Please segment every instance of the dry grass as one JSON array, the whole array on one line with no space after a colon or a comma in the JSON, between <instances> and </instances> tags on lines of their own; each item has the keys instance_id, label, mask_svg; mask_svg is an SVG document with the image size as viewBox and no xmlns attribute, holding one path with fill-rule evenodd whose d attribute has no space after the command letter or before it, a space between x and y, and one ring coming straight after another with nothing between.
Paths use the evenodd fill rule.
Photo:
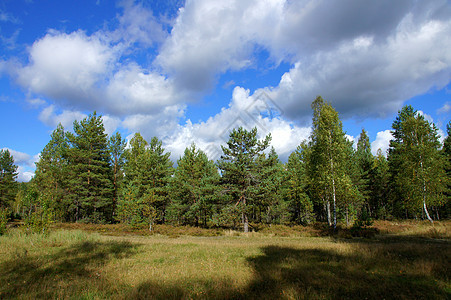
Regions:
<instances>
[{"instance_id":1,"label":"dry grass","mask_svg":"<svg viewBox=\"0 0 451 300\"><path fill-rule=\"evenodd\" d=\"M374 224L387 232L370 239L330 237L309 237L321 232L318 228L300 229L288 236L286 228L274 228L245 235L235 231L227 231L221 236L183 236L179 233L166 235L156 234L146 236L119 228L114 228L115 235L104 235L103 227L97 232L86 232L78 230L54 229L48 237L36 235L25 235L17 229L11 229L7 236L0 237L0 298L45 299L51 298L66 299L283 299L368 299L445 299L451 296L450 270L451 246L448 236L449 223L435 224L433 228L425 224L406 224L401 231L391 223ZM438 232L431 234L432 228ZM121 234L122 229L129 234ZM276 236L281 232L286 236Z\"/></svg>"}]
</instances>

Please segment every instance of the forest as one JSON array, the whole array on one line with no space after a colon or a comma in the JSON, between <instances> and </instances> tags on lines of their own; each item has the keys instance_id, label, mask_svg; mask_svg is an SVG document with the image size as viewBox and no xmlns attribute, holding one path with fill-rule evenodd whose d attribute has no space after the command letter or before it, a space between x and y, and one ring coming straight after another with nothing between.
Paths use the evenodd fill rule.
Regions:
<instances>
[{"instance_id":1,"label":"forest","mask_svg":"<svg viewBox=\"0 0 451 300\"><path fill-rule=\"evenodd\" d=\"M370 142L366 130L362 130L356 146L346 138L339 115L329 102L317 97L311 105L313 112L311 135L308 140L301 142L285 164L281 162L274 148L270 147L271 134L259 140L257 129L247 130L242 127L233 129L226 144L221 146L223 154L218 161L212 161L194 143L187 148L174 166L160 139L154 137L148 142L137 132L128 142L117 132L111 136L106 135L101 116L94 112L83 120L74 122L72 131L60 125L54 130L48 143L41 152L34 178L28 183L17 183L17 167L8 149L0 152L0 234L8 220L19 219L36 232L44 232L52 222L108 223L124 223L134 227L147 227L151 230L155 224L187 225L210 228L215 227L238 229L246 232L256 230L259 226L276 224L291 225L306 225L313 222L325 222L331 227L370 224L372 220L411 219L426 219L431 221L450 218L451 137L451 121L447 125L447 136L441 144L437 126L427 120L411 106L402 107L392 125L392 139L386 155L379 149L376 156L372 155Z\"/></svg>"}]
</instances>

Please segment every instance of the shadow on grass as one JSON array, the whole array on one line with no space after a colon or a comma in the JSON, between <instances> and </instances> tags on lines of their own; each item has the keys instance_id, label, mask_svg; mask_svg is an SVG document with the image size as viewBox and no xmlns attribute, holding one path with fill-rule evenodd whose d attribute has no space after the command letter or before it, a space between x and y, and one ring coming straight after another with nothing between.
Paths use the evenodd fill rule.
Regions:
<instances>
[{"instance_id":1,"label":"shadow on grass","mask_svg":"<svg viewBox=\"0 0 451 300\"><path fill-rule=\"evenodd\" d=\"M421 245L410 245L378 244L376 250L374 244L355 243L356 251L347 252L324 249L296 249L287 247L269 246L262 248L263 255L248 258L247 261L253 272L253 278L247 286L238 288L228 281L216 282L204 281L175 283L162 285L154 281L144 282L129 294L129 299L185 299L189 298L218 299L445 299L450 298L449 269L450 250L449 245L434 245L425 248ZM430 272L417 272L418 267L430 268ZM440 253L429 253L434 250ZM447 253L439 252L443 250Z\"/></svg>"},{"instance_id":2,"label":"shadow on grass","mask_svg":"<svg viewBox=\"0 0 451 300\"><path fill-rule=\"evenodd\" d=\"M138 245L123 241L95 242L88 241L75 244L68 248L60 250L55 253L36 256L30 255L26 250L18 249L14 258L1 264L0 265L0 299L21 298L39 299L60 298L68 298L69 294L75 296L80 295L85 291L89 290L88 286L97 285L101 287L109 284L102 278L101 267L114 258L123 258L128 257L134 254Z\"/></svg>"}]
</instances>

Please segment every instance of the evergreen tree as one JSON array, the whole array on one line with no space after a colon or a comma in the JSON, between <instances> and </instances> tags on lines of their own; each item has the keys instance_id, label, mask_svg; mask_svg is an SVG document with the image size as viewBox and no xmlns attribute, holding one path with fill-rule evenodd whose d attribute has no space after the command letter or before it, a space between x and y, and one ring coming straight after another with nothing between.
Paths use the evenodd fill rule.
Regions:
<instances>
[{"instance_id":1,"label":"evergreen tree","mask_svg":"<svg viewBox=\"0 0 451 300\"><path fill-rule=\"evenodd\" d=\"M284 198L286 199L288 212L291 222L298 224L308 224L313 218L313 205L307 192L309 187L309 179L307 173L307 169L308 157L310 149L307 143L303 142L289 157L286 166L286 172L284 181L283 192Z\"/></svg>"},{"instance_id":2,"label":"evergreen tree","mask_svg":"<svg viewBox=\"0 0 451 300\"><path fill-rule=\"evenodd\" d=\"M372 169L371 168L369 179L370 177L369 188L370 193L369 196L369 209L373 217L380 219L384 219L389 216L389 212L393 210L389 208L388 197L389 199L389 184L390 180L389 171L389 166L386 157L382 154L382 150L378 149L374 162Z\"/></svg>"},{"instance_id":3,"label":"evergreen tree","mask_svg":"<svg viewBox=\"0 0 451 300\"><path fill-rule=\"evenodd\" d=\"M373 215L369 201L370 191L370 173L373 167L374 162L374 158L371 152L371 145L366 131L363 128L359 137L356 150L353 154L351 163L349 168L351 169L350 175L353 183L356 188L355 191L358 191L357 198L353 199L355 200L353 207L358 210L360 205L364 205L363 210L363 214L371 216Z\"/></svg>"},{"instance_id":4,"label":"evergreen tree","mask_svg":"<svg viewBox=\"0 0 451 300\"><path fill-rule=\"evenodd\" d=\"M39 161L36 164L36 171L34 179L35 187L39 193L41 198L45 199L49 204L55 213L55 217L61 221L71 219L67 212L70 205L66 196L67 166L67 161L65 157L66 152L69 148L69 146L63 126L59 124L52 134L51 139L41 152Z\"/></svg>"},{"instance_id":5,"label":"evergreen tree","mask_svg":"<svg viewBox=\"0 0 451 300\"><path fill-rule=\"evenodd\" d=\"M427 219L433 223L428 207L443 205L445 200L446 180L446 175L444 167L447 164L439 150L440 146L438 131L434 124L429 123L423 116L419 114L410 106L406 106L399 113L397 118L393 124L393 132L394 140L391 141L389 151L390 171L393 177L393 184L396 192L400 193L397 198L402 201L402 206L415 214L422 211Z\"/></svg>"},{"instance_id":6,"label":"evergreen tree","mask_svg":"<svg viewBox=\"0 0 451 300\"><path fill-rule=\"evenodd\" d=\"M17 168L18 168L14 163L14 159L7 148L4 150L0 150L0 208L10 207L14 201L16 193L17 184L16 179L18 175Z\"/></svg>"},{"instance_id":7,"label":"evergreen tree","mask_svg":"<svg viewBox=\"0 0 451 300\"><path fill-rule=\"evenodd\" d=\"M252 208L253 221L258 222L262 221L269 224L287 222L289 218L287 211L286 203L281 195L284 171L284 167L279 159L275 150L272 146L268 155L264 154L264 153L257 158L256 162L257 166L256 173L256 183L252 188L255 195L255 204Z\"/></svg>"},{"instance_id":8,"label":"evergreen tree","mask_svg":"<svg viewBox=\"0 0 451 300\"><path fill-rule=\"evenodd\" d=\"M125 150L125 162L124 166L126 190L132 190L134 199L129 199L128 204L131 201L138 203L139 218L135 219L140 223L147 223L151 227L154 222L164 222L167 202L168 186L169 181L173 173L172 163L169 158L170 153L166 153L162 146L162 142L155 137L152 139L150 144L137 132L130 142L130 148ZM124 207L124 199L120 199L120 207Z\"/></svg>"},{"instance_id":9,"label":"evergreen tree","mask_svg":"<svg viewBox=\"0 0 451 300\"><path fill-rule=\"evenodd\" d=\"M451 159L451 121L449 121L446 128L447 128L447 136L444 140L444 142L442 152L445 159L444 159L446 163L445 167L446 175L446 183L447 189L446 187L445 197L446 197L444 210L445 214L449 217L451 214Z\"/></svg>"},{"instance_id":10,"label":"evergreen tree","mask_svg":"<svg viewBox=\"0 0 451 300\"><path fill-rule=\"evenodd\" d=\"M237 129L233 129L227 143L227 147L221 146L223 154L217 164L222 171L222 180L227 193L232 196L235 206L240 206L243 228L244 232L248 232L249 228L249 206L253 205L255 187L258 182L257 165L256 160L269 145L271 138L270 134L262 140L257 140L257 129L255 128L250 131L245 130L242 126Z\"/></svg>"},{"instance_id":11,"label":"evergreen tree","mask_svg":"<svg viewBox=\"0 0 451 300\"><path fill-rule=\"evenodd\" d=\"M114 135L110 137L108 147L111 158L112 167L113 173L113 207L115 208L116 206L119 192L120 184L123 178L124 154L126 144L118 131Z\"/></svg>"},{"instance_id":12,"label":"evergreen tree","mask_svg":"<svg viewBox=\"0 0 451 300\"><path fill-rule=\"evenodd\" d=\"M211 218L214 207L213 203L218 190L218 185L220 177L217 169L213 161L208 160L207 155L202 151L196 148L194 142L190 148L186 148L183 156L178 161L178 165L169 187L171 201L169 209L171 217L179 222L178 223L198 226L201 221L205 227L207 224L207 220Z\"/></svg>"},{"instance_id":13,"label":"evergreen tree","mask_svg":"<svg viewBox=\"0 0 451 300\"><path fill-rule=\"evenodd\" d=\"M90 222L108 222L112 221L113 211L113 186L112 173L108 148L108 142L101 116L98 116L96 112L81 121L74 121L74 133L67 133L67 137L71 147L67 152L69 176L68 184L71 201L71 210L76 221L83 219Z\"/></svg>"}]
</instances>

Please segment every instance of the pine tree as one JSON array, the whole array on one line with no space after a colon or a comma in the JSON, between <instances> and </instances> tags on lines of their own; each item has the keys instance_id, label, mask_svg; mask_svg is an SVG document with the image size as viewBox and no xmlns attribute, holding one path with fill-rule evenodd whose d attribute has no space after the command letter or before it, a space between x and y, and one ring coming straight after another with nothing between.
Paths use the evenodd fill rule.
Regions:
<instances>
[{"instance_id":1,"label":"pine tree","mask_svg":"<svg viewBox=\"0 0 451 300\"><path fill-rule=\"evenodd\" d=\"M218 162L218 166L222 171L222 181L228 194L231 195L236 206L240 205L243 228L244 232L249 232L249 206L253 205L252 201L255 196L253 192L258 181L258 176L256 171L257 167L256 160L269 145L271 138L270 134L262 140L257 140L257 129L255 128L250 131L245 130L242 126L237 129L233 129L227 143L227 147L221 146L223 154Z\"/></svg>"},{"instance_id":2,"label":"pine tree","mask_svg":"<svg viewBox=\"0 0 451 300\"><path fill-rule=\"evenodd\" d=\"M287 204L288 213L290 217L290 221L299 224L308 224L313 218L313 204L308 195L309 179L307 173L307 169L308 157L310 149L307 143L303 142L293 153L291 153L286 164L286 170L283 189L283 194Z\"/></svg>"},{"instance_id":3,"label":"pine tree","mask_svg":"<svg viewBox=\"0 0 451 300\"><path fill-rule=\"evenodd\" d=\"M60 123L52 133L51 139L41 152L39 161L36 164L36 171L34 179L36 189L39 193L41 198L45 199L49 204L55 213L55 217L61 221L71 219L67 212L70 205L66 196L67 182L67 160L65 159L65 155L69 147L64 128Z\"/></svg>"},{"instance_id":4,"label":"pine tree","mask_svg":"<svg viewBox=\"0 0 451 300\"><path fill-rule=\"evenodd\" d=\"M412 107L406 106L399 113L397 118L393 124L393 132L394 140L390 143L389 156L391 171L396 192L401 193L398 196L404 208L414 213L422 211L430 222L434 222L430 216L428 206L439 206L443 205L445 200L446 180L442 180L447 177L445 171L446 162L440 152L440 145L438 131L434 124L429 123L422 115L417 113Z\"/></svg>"},{"instance_id":5,"label":"pine tree","mask_svg":"<svg viewBox=\"0 0 451 300\"><path fill-rule=\"evenodd\" d=\"M18 168L14 163L14 159L7 148L4 150L0 150L0 208L6 208L11 206L14 201L16 193L17 187L16 179L18 175L17 168Z\"/></svg>"},{"instance_id":6,"label":"pine tree","mask_svg":"<svg viewBox=\"0 0 451 300\"><path fill-rule=\"evenodd\" d=\"M108 142L101 116L98 116L96 112L81 121L74 121L74 133L66 133L71 147L67 152L69 176L68 184L71 201L71 209L77 221L83 219L90 222L108 222L112 221L113 211L113 189L112 170L110 164L110 157L108 149Z\"/></svg>"},{"instance_id":7,"label":"pine tree","mask_svg":"<svg viewBox=\"0 0 451 300\"><path fill-rule=\"evenodd\" d=\"M169 192L171 200L169 209L171 217L179 222L178 223L198 226L202 222L205 227L207 224L207 220L211 218L214 204L213 203L218 190L218 185L220 177L216 166L213 161L208 160L207 155L202 151L196 148L194 142L190 147L185 149L184 154L178 161L178 165L173 178L170 183Z\"/></svg>"}]
</instances>

